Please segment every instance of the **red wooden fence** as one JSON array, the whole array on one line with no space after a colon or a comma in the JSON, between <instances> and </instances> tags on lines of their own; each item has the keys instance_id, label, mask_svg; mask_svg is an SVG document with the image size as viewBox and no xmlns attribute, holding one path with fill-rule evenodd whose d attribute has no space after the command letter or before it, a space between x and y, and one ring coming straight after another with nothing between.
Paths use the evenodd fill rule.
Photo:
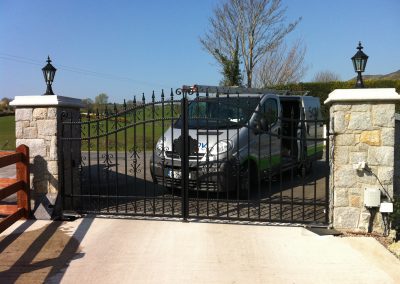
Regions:
<instances>
[{"instance_id":1,"label":"red wooden fence","mask_svg":"<svg viewBox=\"0 0 400 284\"><path fill-rule=\"evenodd\" d=\"M15 152L0 152L0 171L1 168L9 165L16 164L16 178L0 178L0 201L9 196L17 192L17 205L0 205L0 215L5 216L5 218L0 221L0 233L4 231L16 221L22 218L29 218L30 212L30 198L29 194L30 190L29 157L29 148L24 145L20 145Z\"/></svg>"}]
</instances>

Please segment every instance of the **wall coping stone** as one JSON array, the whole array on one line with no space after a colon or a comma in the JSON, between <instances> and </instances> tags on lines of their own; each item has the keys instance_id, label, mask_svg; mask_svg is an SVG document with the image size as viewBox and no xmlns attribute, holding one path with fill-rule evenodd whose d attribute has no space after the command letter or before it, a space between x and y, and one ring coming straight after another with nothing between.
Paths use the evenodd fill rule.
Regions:
<instances>
[{"instance_id":1,"label":"wall coping stone","mask_svg":"<svg viewBox=\"0 0 400 284\"><path fill-rule=\"evenodd\" d=\"M400 95L396 92L395 88L363 88L361 89L337 89L331 92L328 97L324 102L324 104L331 104L335 102L391 102L400 101Z\"/></svg>"},{"instance_id":2,"label":"wall coping stone","mask_svg":"<svg viewBox=\"0 0 400 284\"><path fill-rule=\"evenodd\" d=\"M81 108L85 106L80 99L62 96L54 95L43 95L41 96L15 96L15 98L10 104L11 106L22 107L28 107L45 106L52 107L50 106L59 107L68 107Z\"/></svg>"}]
</instances>

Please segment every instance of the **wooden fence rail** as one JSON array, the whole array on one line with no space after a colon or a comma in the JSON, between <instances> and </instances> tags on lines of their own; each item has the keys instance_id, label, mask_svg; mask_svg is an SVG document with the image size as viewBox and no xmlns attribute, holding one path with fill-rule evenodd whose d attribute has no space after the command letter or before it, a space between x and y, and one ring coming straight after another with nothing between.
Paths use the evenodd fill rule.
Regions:
<instances>
[{"instance_id":1,"label":"wooden fence rail","mask_svg":"<svg viewBox=\"0 0 400 284\"><path fill-rule=\"evenodd\" d=\"M0 152L0 171L1 168L9 165L16 164L16 178L0 178L0 201L9 196L17 192L17 204L0 204L0 215L5 218L0 221L0 234L18 220L22 218L29 218L30 214L30 184L29 161L29 148L24 145L20 145L15 152Z\"/></svg>"}]
</instances>

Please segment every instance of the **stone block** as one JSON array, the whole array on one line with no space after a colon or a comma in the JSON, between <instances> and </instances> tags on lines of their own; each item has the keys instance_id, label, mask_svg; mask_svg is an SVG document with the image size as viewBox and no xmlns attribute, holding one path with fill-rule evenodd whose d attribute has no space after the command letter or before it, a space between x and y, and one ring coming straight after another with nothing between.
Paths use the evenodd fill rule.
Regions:
<instances>
[{"instance_id":1,"label":"stone block","mask_svg":"<svg viewBox=\"0 0 400 284\"><path fill-rule=\"evenodd\" d=\"M367 161L367 157L368 155L367 151L358 151L356 152L350 152L349 155L350 164L356 164L360 162L365 162Z\"/></svg>"},{"instance_id":2,"label":"stone block","mask_svg":"<svg viewBox=\"0 0 400 284\"><path fill-rule=\"evenodd\" d=\"M342 146L340 147L336 147L334 153L334 163L337 165L344 165L348 164L349 160L349 148L351 148L346 146Z\"/></svg>"},{"instance_id":3,"label":"stone block","mask_svg":"<svg viewBox=\"0 0 400 284\"><path fill-rule=\"evenodd\" d=\"M381 131L379 130L374 130L370 131L363 131L360 136L359 141L362 143L369 144L367 145L374 146L380 146L381 144Z\"/></svg>"},{"instance_id":4,"label":"stone block","mask_svg":"<svg viewBox=\"0 0 400 284\"><path fill-rule=\"evenodd\" d=\"M395 104L378 104L372 106L372 110L373 124L374 126L389 127L394 127Z\"/></svg>"},{"instance_id":5,"label":"stone block","mask_svg":"<svg viewBox=\"0 0 400 284\"><path fill-rule=\"evenodd\" d=\"M378 169L378 173L377 175L382 184L393 184L394 172L394 168L392 167L379 167Z\"/></svg>"},{"instance_id":6,"label":"stone block","mask_svg":"<svg viewBox=\"0 0 400 284\"><path fill-rule=\"evenodd\" d=\"M46 147L43 139L16 139L16 145L17 147L20 145L24 144L28 146L30 151L30 157L33 158L36 156L46 157Z\"/></svg>"},{"instance_id":7,"label":"stone block","mask_svg":"<svg viewBox=\"0 0 400 284\"><path fill-rule=\"evenodd\" d=\"M334 119L334 133L343 133L346 131L348 123L348 120L346 120L346 112L342 111L337 111L339 112L335 112Z\"/></svg>"},{"instance_id":8,"label":"stone block","mask_svg":"<svg viewBox=\"0 0 400 284\"><path fill-rule=\"evenodd\" d=\"M357 207L357 208L361 207L362 203L361 205L361 197L358 195L350 195L349 198L349 203L351 207Z\"/></svg>"},{"instance_id":9,"label":"stone block","mask_svg":"<svg viewBox=\"0 0 400 284\"><path fill-rule=\"evenodd\" d=\"M58 159L57 146L57 136L52 136L51 138L49 152L49 159L52 160L56 160Z\"/></svg>"},{"instance_id":10,"label":"stone block","mask_svg":"<svg viewBox=\"0 0 400 284\"><path fill-rule=\"evenodd\" d=\"M371 114L368 112L352 112L351 115L348 127L349 130L370 130L372 126L371 119Z\"/></svg>"},{"instance_id":11,"label":"stone block","mask_svg":"<svg viewBox=\"0 0 400 284\"><path fill-rule=\"evenodd\" d=\"M47 161L47 166L48 172L52 175L57 175L58 173L58 162L56 161Z\"/></svg>"},{"instance_id":12,"label":"stone block","mask_svg":"<svg viewBox=\"0 0 400 284\"><path fill-rule=\"evenodd\" d=\"M349 206L348 191L347 189L339 188L335 188L334 193L334 206L337 207L345 207Z\"/></svg>"},{"instance_id":13,"label":"stone block","mask_svg":"<svg viewBox=\"0 0 400 284\"><path fill-rule=\"evenodd\" d=\"M363 231L368 231L369 224L371 216L372 215L368 212L363 212L360 214L360 218L358 228L359 229Z\"/></svg>"},{"instance_id":14,"label":"stone block","mask_svg":"<svg viewBox=\"0 0 400 284\"><path fill-rule=\"evenodd\" d=\"M57 119L57 108L51 108L51 107L47 109L47 119Z\"/></svg>"},{"instance_id":15,"label":"stone block","mask_svg":"<svg viewBox=\"0 0 400 284\"><path fill-rule=\"evenodd\" d=\"M39 120L46 119L47 117L47 108L34 108L33 111L33 118Z\"/></svg>"},{"instance_id":16,"label":"stone block","mask_svg":"<svg viewBox=\"0 0 400 284\"><path fill-rule=\"evenodd\" d=\"M387 146L375 147L373 146L368 148L368 159L367 161L369 166L392 166L393 168L394 162L394 151L393 147Z\"/></svg>"},{"instance_id":17,"label":"stone block","mask_svg":"<svg viewBox=\"0 0 400 284\"><path fill-rule=\"evenodd\" d=\"M385 146L394 146L395 144L395 129L393 128L381 128L381 135L382 145ZM400 145L400 141L398 142L399 144L397 145Z\"/></svg>"},{"instance_id":18,"label":"stone block","mask_svg":"<svg viewBox=\"0 0 400 284\"><path fill-rule=\"evenodd\" d=\"M32 108L17 108L15 111L15 120L18 121L24 121L22 120L28 121L32 120Z\"/></svg>"},{"instance_id":19,"label":"stone block","mask_svg":"<svg viewBox=\"0 0 400 284\"><path fill-rule=\"evenodd\" d=\"M34 138L32 139L38 138L38 132L36 127L27 127L23 129L23 133L22 135L24 139L29 139Z\"/></svg>"},{"instance_id":20,"label":"stone block","mask_svg":"<svg viewBox=\"0 0 400 284\"><path fill-rule=\"evenodd\" d=\"M351 109L351 105L349 104L337 103L333 105L332 106L331 108L333 112L342 111L349 111Z\"/></svg>"},{"instance_id":21,"label":"stone block","mask_svg":"<svg viewBox=\"0 0 400 284\"><path fill-rule=\"evenodd\" d=\"M357 174L355 170L353 169L352 165L348 165L344 166L337 166L335 167L334 178L334 183L335 187L342 188L352 188L356 185L357 181Z\"/></svg>"},{"instance_id":22,"label":"stone block","mask_svg":"<svg viewBox=\"0 0 400 284\"><path fill-rule=\"evenodd\" d=\"M335 146L353 146L355 143L354 134L338 134L340 135L336 135L335 140Z\"/></svg>"},{"instance_id":23,"label":"stone block","mask_svg":"<svg viewBox=\"0 0 400 284\"><path fill-rule=\"evenodd\" d=\"M347 207L337 207L339 208L334 208L334 220L333 224L335 228L348 229L356 229L358 226L359 221L360 213L361 210L359 208Z\"/></svg>"},{"instance_id":24,"label":"stone block","mask_svg":"<svg viewBox=\"0 0 400 284\"><path fill-rule=\"evenodd\" d=\"M370 112L371 110L371 105L369 104L354 104L352 105L351 106L351 112Z\"/></svg>"},{"instance_id":25,"label":"stone block","mask_svg":"<svg viewBox=\"0 0 400 284\"><path fill-rule=\"evenodd\" d=\"M43 137L44 136L53 136L57 134L57 121L55 120L39 120L41 121L37 121L38 134Z\"/></svg>"}]
</instances>

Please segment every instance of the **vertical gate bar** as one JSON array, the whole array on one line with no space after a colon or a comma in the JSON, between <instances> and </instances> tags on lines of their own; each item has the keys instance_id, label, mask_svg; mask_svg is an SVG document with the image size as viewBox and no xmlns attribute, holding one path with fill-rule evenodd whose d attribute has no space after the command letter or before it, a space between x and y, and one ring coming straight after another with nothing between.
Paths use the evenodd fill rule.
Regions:
<instances>
[{"instance_id":1,"label":"vertical gate bar","mask_svg":"<svg viewBox=\"0 0 400 284\"><path fill-rule=\"evenodd\" d=\"M114 104L114 121L115 125L114 128L115 134L114 132L115 142L114 144L115 148L115 164L116 170L115 168L116 179L115 183L116 187L115 193L116 209L117 214L119 211L119 182L118 163L118 122L119 114L115 102Z\"/></svg>"},{"instance_id":2,"label":"vertical gate bar","mask_svg":"<svg viewBox=\"0 0 400 284\"><path fill-rule=\"evenodd\" d=\"M261 133L260 133L256 136L258 136L258 150L257 165L258 163L257 170L257 198L258 210L258 214L257 216L259 220L261 217L261 203L260 180L260 176L261 158L260 159L261 153ZM265 113L265 109L264 109L262 113ZM261 109L261 106L259 102L259 106Z\"/></svg>"},{"instance_id":3,"label":"vertical gate bar","mask_svg":"<svg viewBox=\"0 0 400 284\"><path fill-rule=\"evenodd\" d=\"M97 212L101 211L100 210L100 184L101 186L100 179L100 156L99 152L100 140L100 118L99 111L97 108L96 113L96 145L97 165L97 182L96 184L98 196L97 201Z\"/></svg>"},{"instance_id":4,"label":"vertical gate bar","mask_svg":"<svg viewBox=\"0 0 400 284\"><path fill-rule=\"evenodd\" d=\"M75 143L79 144L79 153L77 153L77 157L79 157L78 166L78 171L79 175L78 180L79 178L78 190L79 194L79 198L81 205L81 209L82 207L85 211L88 210L85 198L81 195L83 195L82 189L83 175L83 165L82 148L83 140L81 139L77 139L79 140L72 140L72 146ZM82 117L81 113L79 113L77 118L78 122L72 126L76 127L75 128L80 125L80 128L78 128L79 132L79 136L82 138L82 135L84 131L81 126L82 126L81 121L82 123ZM72 137L75 138L77 137Z\"/></svg>"},{"instance_id":5,"label":"vertical gate bar","mask_svg":"<svg viewBox=\"0 0 400 284\"><path fill-rule=\"evenodd\" d=\"M220 141L219 140L219 135L217 135L217 140L215 146L216 144L217 152L216 168L217 178L217 182L216 186L217 196L216 204L217 208L217 216L220 216L219 209L219 195L218 184L220 181L220 177L219 162L220 164L219 155L219 148L218 146ZM217 110L218 116L220 115L220 95L218 89L217 90L216 96L217 102ZM216 130L217 134L219 132L220 118L218 117L217 120ZM210 202L208 199L207 202Z\"/></svg>"},{"instance_id":6,"label":"vertical gate bar","mask_svg":"<svg viewBox=\"0 0 400 284\"><path fill-rule=\"evenodd\" d=\"M143 92L142 99L143 111L142 115L143 123L142 121L143 129L142 133L143 135L143 171L144 189L144 214L148 213L147 212L147 190L146 171L146 107L145 96Z\"/></svg>"},{"instance_id":7,"label":"vertical gate bar","mask_svg":"<svg viewBox=\"0 0 400 284\"><path fill-rule=\"evenodd\" d=\"M106 106L105 110L106 134L106 144L105 142L106 150L105 159L106 167L106 179L107 195L106 200L107 208L107 212L109 212L110 206L109 202L110 194L109 196L110 190L109 171L109 148L108 150L109 142L109 118L107 106Z\"/></svg>"},{"instance_id":8,"label":"vertical gate bar","mask_svg":"<svg viewBox=\"0 0 400 284\"><path fill-rule=\"evenodd\" d=\"M91 164L91 158L90 154L91 146L91 134L90 130L91 116L90 110L88 108L87 117L87 144L88 150L87 148L88 164L88 173L89 193L89 204L90 210L93 210L92 199L92 187Z\"/></svg>"},{"instance_id":9,"label":"vertical gate bar","mask_svg":"<svg viewBox=\"0 0 400 284\"><path fill-rule=\"evenodd\" d=\"M171 104L170 104L172 117L171 126L172 131L171 132L171 149L172 157L174 157L175 152L176 154L177 149L174 149L174 143L173 145L174 137L174 95L173 90L171 87L170 98ZM175 189L174 174L172 174L171 181L171 187L172 199L171 203L172 215L175 215L175 194L174 196ZM174 169L174 158L172 158L171 161L171 170L173 173ZM180 197L183 198L183 196ZM182 200L181 203L182 205Z\"/></svg>"},{"instance_id":10,"label":"vertical gate bar","mask_svg":"<svg viewBox=\"0 0 400 284\"><path fill-rule=\"evenodd\" d=\"M250 158L250 146L251 148L250 139L250 127L251 127L250 123L250 119L248 120L247 135L247 180L247 218L251 217L250 216L250 199L251 181L250 162L249 156ZM247 113L250 113L250 99L251 98L247 97Z\"/></svg>"},{"instance_id":11,"label":"vertical gate bar","mask_svg":"<svg viewBox=\"0 0 400 284\"><path fill-rule=\"evenodd\" d=\"M325 174L325 223L330 225L329 222L330 222L329 218L330 212L329 213L330 197L330 189L329 187L330 183L329 178L330 180L330 145L329 141L330 137L329 127L330 123L328 119L326 122L326 135L325 142L326 140L325 151L325 162L328 169L326 173Z\"/></svg>"},{"instance_id":12,"label":"vertical gate bar","mask_svg":"<svg viewBox=\"0 0 400 284\"><path fill-rule=\"evenodd\" d=\"M294 194L294 169L292 166L291 171L291 200L290 198L291 206L291 212L290 219L293 223L294 215ZM290 122L292 126L293 127L295 123L294 110L292 106L291 113L291 119L290 117L291 122ZM292 150L293 148L293 143L292 145ZM303 179L303 183L304 185L304 181ZM294 141L296 140L291 140ZM297 143L297 140L296 141ZM301 146L301 143L300 144Z\"/></svg>"},{"instance_id":13,"label":"vertical gate bar","mask_svg":"<svg viewBox=\"0 0 400 284\"><path fill-rule=\"evenodd\" d=\"M162 111L161 120L161 135L162 147L161 151L162 155L161 154L162 164L162 168L161 166L162 172L162 189L163 187L162 194L162 213L164 216L165 212L165 163L165 141L164 137L165 127L165 113L164 90L162 90L161 95L161 113ZM171 118L172 116L174 114L171 114Z\"/></svg>"},{"instance_id":14,"label":"vertical gate bar","mask_svg":"<svg viewBox=\"0 0 400 284\"><path fill-rule=\"evenodd\" d=\"M196 105L196 140L198 144L197 146L196 161L196 215L198 218L200 214L199 203L199 192L201 185L198 181L199 171L199 131L198 133L199 128L199 124L200 114L199 115L200 104L199 93L197 89L196 92L196 99L195 97Z\"/></svg>"},{"instance_id":15,"label":"vertical gate bar","mask_svg":"<svg viewBox=\"0 0 400 284\"><path fill-rule=\"evenodd\" d=\"M61 191L62 203L61 201L62 206L61 211L62 213L66 208L65 209L66 204L65 199L66 199L65 186L65 177L64 179L65 171L65 167L64 150L65 138L65 134L64 127L65 129L64 113L61 113L60 118L61 116L61 137L59 138L61 151L60 152L60 161L62 161L60 167L60 173L59 178L60 176Z\"/></svg>"},{"instance_id":16,"label":"vertical gate bar","mask_svg":"<svg viewBox=\"0 0 400 284\"><path fill-rule=\"evenodd\" d=\"M209 189L210 177L209 173L210 173L209 165L210 163L209 158L210 154L209 139L209 133L207 130L206 135L206 174L207 178L206 183L206 200L210 199L209 198ZM210 203L206 202L206 216L209 217L209 204ZM207 87L206 92L206 102L208 105L209 101L209 92ZM208 118L206 114L206 128L208 131L209 127L209 116Z\"/></svg>"},{"instance_id":17,"label":"vertical gate bar","mask_svg":"<svg viewBox=\"0 0 400 284\"><path fill-rule=\"evenodd\" d=\"M227 142L226 140L227 145L226 158L226 162L225 160L226 165L223 169L222 177L224 181L225 192L226 196L226 207L227 217L229 220L229 211L230 213L229 206L229 194L230 188L228 188L228 174L229 154L229 142L230 138L229 133L230 124L229 126L230 120L229 122L229 117L227 117L227 125L228 123L227 130L227 137L226 135ZM230 93L228 92L226 97L227 103L225 104L229 106L229 108L231 107L230 100ZM230 171L229 174L232 174Z\"/></svg>"},{"instance_id":18,"label":"vertical gate bar","mask_svg":"<svg viewBox=\"0 0 400 284\"><path fill-rule=\"evenodd\" d=\"M73 159L73 154L72 139L70 139L69 142L70 147L69 154L69 159L71 167L70 172L70 177L71 195L71 204L72 208L70 209L75 209L74 206L74 188L73 175L74 169L73 169L76 165L75 166L75 162ZM72 113L71 111L71 116L69 120L69 130L70 138L72 138L73 128L72 121Z\"/></svg>"},{"instance_id":19,"label":"vertical gate bar","mask_svg":"<svg viewBox=\"0 0 400 284\"><path fill-rule=\"evenodd\" d=\"M182 210L183 220L187 222L188 214L188 180L189 168L188 159L189 161L188 145L189 141L188 136L188 103L187 94L185 90L183 90L182 95L183 95L182 102L182 120L181 135L183 143L181 143L181 166L182 174L181 172L182 178L182 195L183 199Z\"/></svg>"},{"instance_id":20,"label":"vertical gate bar","mask_svg":"<svg viewBox=\"0 0 400 284\"><path fill-rule=\"evenodd\" d=\"M305 117L305 112L304 108L301 108L301 118L300 116L301 122L301 130L300 135L301 141L306 138L306 134L304 133L306 128L305 123L306 115ZM304 176L302 176L301 179L302 179L303 197L302 207L303 213L303 221L307 221L305 219L306 205L307 207L309 206L307 203L305 195L305 189L306 185L305 183ZM307 147L307 141L306 139L304 143L306 144ZM302 159L304 159L304 155L301 155ZM304 168L304 164L303 162L303 166ZM303 144L301 143L300 143L301 145Z\"/></svg>"},{"instance_id":21,"label":"vertical gate bar","mask_svg":"<svg viewBox=\"0 0 400 284\"><path fill-rule=\"evenodd\" d=\"M125 187L124 191L125 199L125 213L127 213L128 209L128 197L127 199L128 193L128 181L127 162L127 150L128 152L127 145L127 105L125 99L124 100L123 106L124 110L124 162L125 170L124 175Z\"/></svg>"},{"instance_id":22,"label":"vertical gate bar","mask_svg":"<svg viewBox=\"0 0 400 284\"><path fill-rule=\"evenodd\" d=\"M282 222L283 220L283 191L282 193L283 187L283 170L282 165L280 165L279 170L279 221ZM270 189L272 189L272 170L271 166L272 162L271 158L272 156L272 142L271 135L269 135L269 159L270 169L269 167L270 176L269 181L270 179Z\"/></svg>"},{"instance_id":23,"label":"vertical gate bar","mask_svg":"<svg viewBox=\"0 0 400 284\"><path fill-rule=\"evenodd\" d=\"M155 142L154 144L155 136L155 94L153 90L152 97L152 159L154 162L155 158ZM155 190L156 190L154 181L153 183L152 181L153 187L153 215L155 215L156 209L156 201L155 197L156 195ZM154 163L153 161L153 174L154 172Z\"/></svg>"},{"instance_id":24,"label":"vertical gate bar","mask_svg":"<svg viewBox=\"0 0 400 284\"><path fill-rule=\"evenodd\" d=\"M241 149L240 145L240 141L239 130L242 126L243 125L238 125L236 132L237 142L237 148L236 146L237 152L236 163L235 167L236 175L236 202L236 217L239 218L240 214L240 201L241 193L240 193L242 189L241 186L240 165L240 156L239 149ZM239 92L237 92L237 97L236 95L237 103L237 116L239 119L240 115L240 111L239 107L240 103L240 99Z\"/></svg>"},{"instance_id":25,"label":"vertical gate bar","mask_svg":"<svg viewBox=\"0 0 400 284\"><path fill-rule=\"evenodd\" d=\"M134 142L132 147L133 163L133 171L134 177L133 188L132 192L134 200L134 212L136 215L137 211L137 199L136 195L137 191L136 189L137 183L137 154L138 156L137 149L138 151L137 142L137 111L136 96L134 96L133 107L133 115L134 135Z\"/></svg>"},{"instance_id":26,"label":"vertical gate bar","mask_svg":"<svg viewBox=\"0 0 400 284\"><path fill-rule=\"evenodd\" d=\"M317 129L318 123L317 118L318 120L317 113L318 112L315 112L314 119L314 140L314 156L317 157ZM315 177L314 179L314 190L315 194L314 199L314 220L316 220L316 208L317 190L317 181Z\"/></svg>"}]
</instances>

